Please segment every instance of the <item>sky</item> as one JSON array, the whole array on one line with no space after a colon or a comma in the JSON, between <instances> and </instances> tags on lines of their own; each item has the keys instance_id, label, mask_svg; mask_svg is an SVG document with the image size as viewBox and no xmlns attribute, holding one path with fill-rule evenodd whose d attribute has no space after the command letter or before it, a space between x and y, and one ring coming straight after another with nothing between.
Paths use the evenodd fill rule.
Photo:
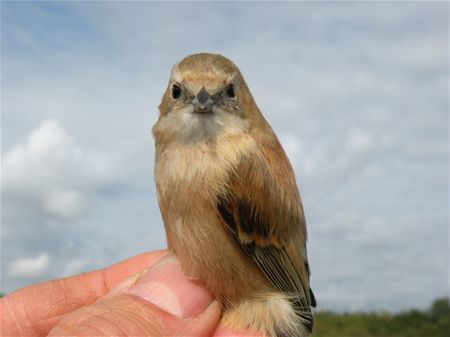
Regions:
<instances>
[{"instance_id":1,"label":"sky","mask_svg":"<svg viewBox=\"0 0 450 337\"><path fill-rule=\"evenodd\" d=\"M308 251L312 273L311 284L317 298L319 310L386 310L395 312L412 308L426 308L435 299L449 294L449 42L448 3L444 2L287 2L283 3L117 2L1 2L1 207L1 292L6 292L41 281L66 276L106 266L139 253L165 247L165 237L153 180L154 144L150 131L158 116L157 106L167 85L172 65L193 52L223 53L239 66L257 103L279 137L293 165L304 204L309 232Z\"/></svg>"}]
</instances>

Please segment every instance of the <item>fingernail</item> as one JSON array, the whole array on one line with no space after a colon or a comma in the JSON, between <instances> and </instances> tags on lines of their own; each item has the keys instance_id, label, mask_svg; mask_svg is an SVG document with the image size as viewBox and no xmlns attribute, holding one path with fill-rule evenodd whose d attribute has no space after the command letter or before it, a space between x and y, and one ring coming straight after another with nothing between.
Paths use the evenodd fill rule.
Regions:
<instances>
[{"instance_id":1,"label":"fingernail","mask_svg":"<svg viewBox=\"0 0 450 337\"><path fill-rule=\"evenodd\" d=\"M204 311L209 304L213 302L214 299L211 293L201 282L193 280L188 280L182 271L179 261L174 255L170 255L161 260L147 271L127 292L128 293L139 297L157 306L163 310L173 315L184 318L191 318L195 317Z\"/></svg>"}]
</instances>

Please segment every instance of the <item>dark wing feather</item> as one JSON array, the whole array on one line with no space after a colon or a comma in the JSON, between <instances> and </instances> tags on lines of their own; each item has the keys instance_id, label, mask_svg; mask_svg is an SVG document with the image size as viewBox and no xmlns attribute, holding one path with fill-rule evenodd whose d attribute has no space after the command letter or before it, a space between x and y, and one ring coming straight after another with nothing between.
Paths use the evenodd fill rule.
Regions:
<instances>
[{"instance_id":1,"label":"dark wing feather","mask_svg":"<svg viewBox=\"0 0 450 337\"><path fill-rule=\"evenodd\" d=\"M225 223L231 231L236 241L243 252L253 260L273 286L279 291L286 294L293 304L296 313L303 324L311 331L313 323L313 319L310 306L315 306L315 299L309 287L309 267L305 256L299 256L293 260L300 250L293 248L306 243L306 232L301 204L291 167L277 140L272 146L266 146L256 155L250 158L245 158L228 184L228 190L226 194L218 197L218 210ZM278 154L279 158L275 162L267 160L267 154L272 158ZM294 242L294 237L304 242Z\"/></svg>"},{"instance_id":2,"label":"dark wing feather","mask_svg":"<svg viewBox=\"0 0 450 337\"><path fill-rule=\"evenodd\" d=\"M313 303L308 303L308 298L297 273L294 268L285 249L273 246L259 247L254 242L248 243L241 242L238 235L238 228L233 215L229 210L229 206L224 199L220 198L218 204L219 211L222 217L232 232L237 242L246 255L252 258L256 264L271 283L278 291L285 293L294 305L294 309L301 320L311 333L313 322L310 306L315 304L315 299ZM243 220L240 216L242 222Z\"/></svg>"}]
</instances>

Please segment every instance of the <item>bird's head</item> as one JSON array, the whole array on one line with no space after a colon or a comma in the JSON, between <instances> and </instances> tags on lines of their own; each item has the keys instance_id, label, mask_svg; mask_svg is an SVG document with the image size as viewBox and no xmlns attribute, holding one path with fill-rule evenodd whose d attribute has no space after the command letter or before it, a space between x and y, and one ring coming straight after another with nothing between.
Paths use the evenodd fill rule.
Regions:
<instances>
[{"instance_id":1,"label":"bird's head","mask_svg":"<svg viewBox=\"0 0 450 337\"><path fill-rule=\"evenodd\" d=\"M160 105L160 118L154 129L155 136L160 132L164 132L165 136L173 136L180 137L186 141L195 141L209 139L225 132L239 133L247 131L252 116L257 108L246 84L238 68L229 59L217 54L201 53L188 56L173 66L168 86Z\"/></svg>"}]
</instances>

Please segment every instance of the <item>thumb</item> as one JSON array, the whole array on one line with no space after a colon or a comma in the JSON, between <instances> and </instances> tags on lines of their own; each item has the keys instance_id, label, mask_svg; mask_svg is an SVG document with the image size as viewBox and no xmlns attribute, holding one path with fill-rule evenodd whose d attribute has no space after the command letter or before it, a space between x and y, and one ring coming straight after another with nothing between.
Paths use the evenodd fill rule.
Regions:
<instances>
[{"instance_id":1,"label":"thumb","mask_svg":"<svg viewBox=\"0 0 450 337\"><path fill-rule=\"evenodd\" d=\"M50 332L48 336L146 336L211 336L220 319L220 306L214 299L212 295L200 282L189 280L184 276L177 258L172 255L164 258L150 268L134 276L118 286L105 296L89 306L83 307L64 316Z\"/></svg>"}]
</instances>

